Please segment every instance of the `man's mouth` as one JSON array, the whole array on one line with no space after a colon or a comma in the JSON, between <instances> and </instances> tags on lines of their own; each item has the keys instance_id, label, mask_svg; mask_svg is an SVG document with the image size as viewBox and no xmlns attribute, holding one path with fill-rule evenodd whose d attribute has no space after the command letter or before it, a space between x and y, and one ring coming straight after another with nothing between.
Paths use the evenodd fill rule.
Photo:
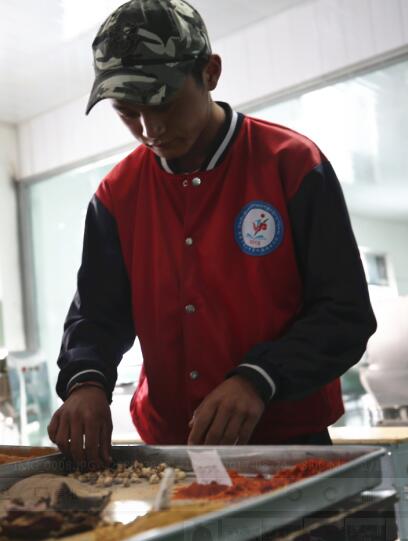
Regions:
<instances>
[{"instance_id":1,"label":"man's mouth","mask_svg":"<svg viewBox=\"0 0 408 541\"><path fill-rule=\"evenodd\" d=\"M153 142L146 143L146 145L150 148L155 148L160 149L165 148L171 145L172 142L170 141L157 141Z\"/></svg>"}]
</instances>

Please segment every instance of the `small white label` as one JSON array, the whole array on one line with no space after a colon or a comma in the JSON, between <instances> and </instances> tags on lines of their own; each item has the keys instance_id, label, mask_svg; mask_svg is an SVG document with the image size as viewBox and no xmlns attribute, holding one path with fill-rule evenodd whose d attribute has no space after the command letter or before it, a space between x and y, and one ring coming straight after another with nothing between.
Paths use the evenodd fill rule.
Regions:
<instances>
[{"instance_id":1,"label":"small white label","mask_svg":"<svg viewBox=\"0 0 408 541\"><path fill-rule=\"evenodd\" d=\"M232 482L226 469L223 464L219 455L215 449L210 451L188 451L189 457L190 457L193 469L199 484L210 484L211 482L215 482L221 485L232 486Z\"/></svg>"}]
</instances>

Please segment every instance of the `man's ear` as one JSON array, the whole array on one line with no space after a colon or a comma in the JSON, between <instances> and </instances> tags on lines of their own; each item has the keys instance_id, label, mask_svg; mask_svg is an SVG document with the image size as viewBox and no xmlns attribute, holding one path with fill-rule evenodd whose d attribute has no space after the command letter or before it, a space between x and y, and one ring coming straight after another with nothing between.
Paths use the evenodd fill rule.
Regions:
<instances>
[{"instance_id":1,"label":"man's ear","mask_svg":"<svg viewBox=\"0 0 408 541\"><path fill-rule=\"evenodd\" d=\"M208 62L203 71L203 80L206 87L208 91L212 91L217 87L218 83L222 70L222 61L219 55L214 54L210 56L210 57Z\"/></svg>"}]
</instances>

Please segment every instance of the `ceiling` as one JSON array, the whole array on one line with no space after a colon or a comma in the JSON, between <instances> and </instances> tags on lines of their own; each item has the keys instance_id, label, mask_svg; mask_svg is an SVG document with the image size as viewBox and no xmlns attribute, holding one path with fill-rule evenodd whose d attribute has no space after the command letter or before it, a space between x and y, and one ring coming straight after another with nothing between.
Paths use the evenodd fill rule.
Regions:
<instances>
[{"instance_id":1,"label":"ceiling","mask_svg":"<svg viewBox=\"0 0 408 541\"><path fill-rule=\"evenodd\" d=\"M89 92L93 78L91 44L98 27L115 8L122 4L124 0L1 0L0 37L0 122L18 123L64 104ZM211 39L215 40L268 16L308 0L213 0L189 0L199 10L207 24Z\"/></svg>"}]
</instances>

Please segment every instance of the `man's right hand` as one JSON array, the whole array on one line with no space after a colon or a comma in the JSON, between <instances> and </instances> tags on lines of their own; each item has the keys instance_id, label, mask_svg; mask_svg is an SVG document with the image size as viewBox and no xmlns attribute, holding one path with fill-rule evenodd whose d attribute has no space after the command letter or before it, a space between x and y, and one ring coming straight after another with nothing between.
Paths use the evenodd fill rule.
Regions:
<instances>
[{"instance_id":1,"label":"man's right hand","mask_svg":"<svg viewBox=\"0 0 408 541\"><path fill-rule=\"evenodd\" d=\"M55 412L48 427L48 433L50 438L64 454L78 464L87 463L89 468L100 468L111 463L110 453L112 426L110 407L104 389L93 386L84 386L72 392L61 407Z\"/></svg>"}]
</instances>

